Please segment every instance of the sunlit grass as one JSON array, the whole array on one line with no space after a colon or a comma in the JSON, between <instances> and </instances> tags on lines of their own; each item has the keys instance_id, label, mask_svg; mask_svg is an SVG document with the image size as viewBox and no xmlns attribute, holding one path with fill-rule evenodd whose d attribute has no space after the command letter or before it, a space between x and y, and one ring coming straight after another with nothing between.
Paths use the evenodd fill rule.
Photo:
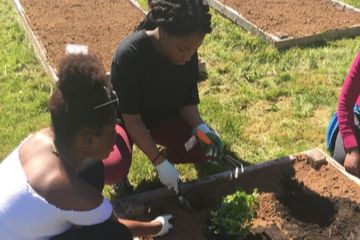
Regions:
<instances>
[{"instance_id":1,"label":"sunlit grass","mask_svg":"<svg viewBox=\"0 0 360 240\"><path fill-rule=\"evenodd\" d=\"M213 33L208 36L200 50L200 54L206 62L209 73L209 80L201 84L202 99L201 110L207 121L216 126L227 146L241 158L252 163L270 159L316 147L324 148L324 138L327 121L335 108L339 91L350 64L359 48L358 42L360 38L331 41L319 46L296 47L288 50L280 51L268 44L264 43L244 30L221 17L217 14L213 14ZM232 118L231 121L234 128L227 129L229 114Z\"/></svg>"},{"instance_id":2,"label":"sunlit grass","mask_svg":"<svg viewBox=\"0 0 360 240\"><path fill-rule=\"evenodd\" d=\"M18 22L18 16L15 12L14 8L10 1L0 1L0 93L1 98L0 105L0 159L2 159L26 136L31 133L48 124L47 102L51 89L51 82L48 76L46 76L41 66L35 57L27 39L23 31Z\"/></svg>"},{"instance_id":3,"label":"sunlit grass","mask_svg":"<svg viewBox=\"0 0 360 240\"><path fill-rule=\"evenodd\" d=\"M360 1L358 0L348 0L344 1L341 2L344 2L353 6L357 8L360 8Z\"/></svg>"}]
</instances>

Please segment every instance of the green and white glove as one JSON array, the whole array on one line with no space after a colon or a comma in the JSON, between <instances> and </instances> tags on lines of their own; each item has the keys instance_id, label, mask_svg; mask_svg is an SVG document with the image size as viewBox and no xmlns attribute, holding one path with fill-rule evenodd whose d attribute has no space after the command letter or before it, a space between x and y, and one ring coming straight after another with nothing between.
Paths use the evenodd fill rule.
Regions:
<instances>
[{"instance_id":1,"label":"green and white glove","mask_svg":"<svg viewBox=\"0 0 360 240\"><path fill-rule=\"evenodd\" d=\"M204 123L200 123L195 129L195 135L205 155L214 159L218 161L222 159L223 152L224 146L218 134L215 130Z\"/></svg>"}]
</instances>

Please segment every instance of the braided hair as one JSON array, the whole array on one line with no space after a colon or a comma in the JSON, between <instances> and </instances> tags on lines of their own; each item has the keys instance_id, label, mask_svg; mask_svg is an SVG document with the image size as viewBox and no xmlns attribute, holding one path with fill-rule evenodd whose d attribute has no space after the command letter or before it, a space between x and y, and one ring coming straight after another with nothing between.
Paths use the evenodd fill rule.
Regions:
<instances>
[{"instance_id":1,"label":"braided hair","mask_svg":"<svg viewBox=\"0 0 360 240\"><path fill-rule=\"evenodd\" d=\"M145 18L136 29L136 31L143 30L152 30L158 27L162 27L169 35L178 36L182 36L194 33L201 33L206 34L211 32L211 16L209 12L209 6L205 0L153 0L151 3L150 9Z\"/></svg>"},{"instance_id":2,"label":"braided hair","mask_svg":"<svg viewBox=\"0 0 360 240\"><path fill-rule=\"evenodd\" d=\"M58 78L57 87L50 99L49 105L52 127L55 133L55 143L61 143L63 144L70 143L73 137L84 127L89 127L96 130L100 130L104 125L109 124L115 119L116 111L116 107L112 104L107 105L98 109L93 107L105 102L109 102L109 96L108 92L112 90L110 82L105 73L103 66L95 55L80 55L69 55L63 58L60 63L58 69Z\"/></svg>"}]
</instances>

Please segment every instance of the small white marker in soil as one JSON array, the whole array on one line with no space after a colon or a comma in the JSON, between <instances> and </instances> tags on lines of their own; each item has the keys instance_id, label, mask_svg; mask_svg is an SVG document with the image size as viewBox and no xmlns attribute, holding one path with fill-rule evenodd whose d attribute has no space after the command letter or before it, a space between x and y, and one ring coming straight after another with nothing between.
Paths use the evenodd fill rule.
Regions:
<instances>
[{"instance_id":1,"label":"small white marker in soil","mask_svg":"<svg viewBox=\"0 0 360 240\"><path fill-rule=\"evenodd\" d=\"M71 44L67 44L66 47L66 55L73 54L82 54L87 55L88 53L88 46L86 45Z\"/></svg>"}]
</instances>

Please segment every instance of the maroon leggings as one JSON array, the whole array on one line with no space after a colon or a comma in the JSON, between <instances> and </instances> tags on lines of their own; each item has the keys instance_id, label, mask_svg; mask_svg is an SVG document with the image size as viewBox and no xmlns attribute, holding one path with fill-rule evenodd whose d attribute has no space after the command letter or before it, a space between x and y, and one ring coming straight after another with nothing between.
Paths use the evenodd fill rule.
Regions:
<instances>
[{"instance_id":1,"label":"maroon leggings","mask_svg":"<svg viewBox=\"0 0 360 240\"><path fill-rule=\"evenodd\" d=\"M164 146L167 150L167 156L170 161L174 163L192 163L204 161L209 159L203 153L198 145L187 152L184 145L187 140L192 136L191 133L192 128L180 117L176 117L165 121L149 130L152 137L157 144ZM103 160L104 165L105 183L108 184L112 184L125 178L129 171L131 164L133 142L123 127L119 125L116 125L117 139L113 150L106 159Z\"/></svg>"}]
</instances>

